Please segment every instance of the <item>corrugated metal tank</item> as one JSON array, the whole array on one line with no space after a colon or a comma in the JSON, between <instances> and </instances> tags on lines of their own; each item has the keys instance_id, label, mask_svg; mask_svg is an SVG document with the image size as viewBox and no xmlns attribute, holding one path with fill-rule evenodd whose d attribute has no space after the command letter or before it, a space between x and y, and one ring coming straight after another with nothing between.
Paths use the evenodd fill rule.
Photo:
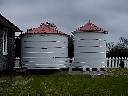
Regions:
<instances>
[{"instance_id":1,"label":"corrugated metal tank","mask_svg":"<svg viewBox=\"0 0 128 96\"><path fill-rule=\"evenodd\" d=\"M93 24L89 21L88 23L83 26L79 29L74 32L74 66L77 67L84 68L82 67L89 68L97 68L97 69L101 68L105 68L106 66L106 35L105 33L107 32Z\"/></svg>"},{"instance_id":2,"label":"corrugated metal tank","mask_svg":"<svg viewBox=\"0 0 128 96\"><path fill-rule=\"evenodd\" d=\"M68 36L65 34L61 32L55 31L57 30L53 28L49 25L45 24L41 26L40 29L38 28L28 32L25 33L27 34L23 34L21 42L22 46L21 47L21 55L22 65L24 68L31 69L54 69L67 68L68 66ZM45 30L47 29L47 26L49 30ZM42 30L44 31L41 31Z\"/></svg>"}]
</instances>

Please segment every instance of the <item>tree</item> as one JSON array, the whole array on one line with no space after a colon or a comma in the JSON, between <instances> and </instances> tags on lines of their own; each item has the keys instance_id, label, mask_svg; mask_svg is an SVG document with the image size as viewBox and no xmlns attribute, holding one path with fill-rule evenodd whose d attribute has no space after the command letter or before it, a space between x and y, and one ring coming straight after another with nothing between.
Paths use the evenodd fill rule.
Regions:
<instances>
[{"instance_id":1,"label":"tree","mask_svg":"<svg viewBox=\"0 0 128 96\"><path fill-rule=\"evenodd\" d=\"M120 36L119 41L118 43L114 45L114 43L113 42L105 44L107 45L107 57L128 57L128 39L123 37L121 37Z\"/></svg>"},{"instance_id":2,"label":"tree","mask_svg":"<svg viewBox=\"0 0 128 96\"><path fill-rule=\"evenodd\" d=\"M74 47L73 36L72 35L70 36L69 34L68 38L68 42L69 40L68 45L68 56L69 58L73 58L74 56Z\"/></svg>"}]
</instances>

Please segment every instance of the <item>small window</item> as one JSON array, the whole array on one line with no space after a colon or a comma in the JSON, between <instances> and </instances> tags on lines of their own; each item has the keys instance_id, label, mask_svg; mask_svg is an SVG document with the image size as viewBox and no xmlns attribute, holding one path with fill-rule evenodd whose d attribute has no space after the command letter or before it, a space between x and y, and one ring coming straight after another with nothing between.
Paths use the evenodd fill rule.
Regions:
<instances>
[{"instance_id":1,"label":"small window","mask_svg":"<svg viewBox=\"0 0 128 96\"><path fill-rule=\"evenodd\" d=\"M7 31L6 29L3 33L3 55L7 55Z\"/></svg>"}]
</instances>

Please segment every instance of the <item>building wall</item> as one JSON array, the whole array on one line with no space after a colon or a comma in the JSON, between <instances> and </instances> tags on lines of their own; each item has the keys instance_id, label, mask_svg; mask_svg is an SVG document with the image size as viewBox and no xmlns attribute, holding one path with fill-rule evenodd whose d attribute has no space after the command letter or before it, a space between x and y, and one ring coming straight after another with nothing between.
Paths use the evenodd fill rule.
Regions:
<instances>
[{"instance_id":1,"label":"building wall","mask_svg":"<svg viewBox=\"0 0 128 96\"><path fill-rule=\"evenodd\" d=\"M3 36L3 31L4 30L0 29L0 72L1 70L2 72L4 63L3 58L4 60L3 53L3 49L2 51L3 48L3 44L2 46L3 42L3 38L2 40Z\"/></svg>"},{"instance_id":2,"label":"building wall","mask_svg":"<svg viewBox=\"0 0 128 96\"><path fill-rule=\"evenodd\" d=\"M0 29L0 71L4 70L8 70L8 71L12 70L14 66L14 62L15 58L14 59L15 53L15 46L14 48L15 40L15 32L10 32L12 31L8 30L7 35L7 52L8 54L7 55L3 55L3 31L4 30Z\"/></svg>"},{"instance_id":3,"label":"building wall","mask_svg":"<svg viewBox=\"0 0 128 96\"><path fill-rule=\"evenodd\" d=\"M54 69L67 68L68 66L68 37L64 35L52 34L33 34L35 35L28 34L24 34L26 35L22 36L21 45L22 43L21 50L21 54L22 58L21 59L23 67L22 65L22 67L29 69Z\"/></svg>"},{"instance_id":4,"label":"building wall","mask_svg":"<svg viewBox=\"0 0 128 96\"><path fill-rule=\"evenodd\" d=\"M85 66L87 68L104 68L106 65L106 34L102 33L84 32L85 33L80 32L82 33L75 33L74 38L75 38L74 45L74 53L75 67L81 67Z\"/></svg>"},{"instance_id":5,"label":"building wall","mask_svg":"<svg viewBox=\"0 0 128 96\"><path fill-rule=\"evenodd\" d=\"M13 70L14 66L15 56L15 45L14 47L15 43L15 32L9 31L8 33L8 37L7 41L8 39L7 52L8 52L7 59L9 60L6 61L7 63L6 69Z\"/></svg>"}]
</instances>

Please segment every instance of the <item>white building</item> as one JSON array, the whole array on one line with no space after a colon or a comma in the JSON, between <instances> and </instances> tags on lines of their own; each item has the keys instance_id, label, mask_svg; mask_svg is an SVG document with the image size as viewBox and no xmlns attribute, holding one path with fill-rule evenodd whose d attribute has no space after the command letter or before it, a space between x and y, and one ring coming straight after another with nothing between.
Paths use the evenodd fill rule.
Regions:
<instances>
[{"instance_id":1,"label":"white building","mask_svg":"<svg viewBox=\"0 0 128 96\"><path fill-rule=\"evenodd\" d=\"M106 66L106 33L108 32L99 27L89 21L90 22L88 22L83 26L79 28L75 31L74 31L73 35L74 33L74 66L80 68L85 68L83 69L88 68L90 69L95 68L99 69L101 68L105 68Z\"/></svg>"},{"instance_id":2,"label":"white building","mask_svg":"<svg viewBox=\"0 0 128 96\"><path fill-rule=\"evenodd\" d=\"M32 69L54 69L67 68L68 64L68 35L62 32L58 31L56 26L53 24L46 22L47 23L43 23L37 28L29 29L26 33L22 35L21 45L21 59L23 68Z\"/></svg>"}]
</instances>

